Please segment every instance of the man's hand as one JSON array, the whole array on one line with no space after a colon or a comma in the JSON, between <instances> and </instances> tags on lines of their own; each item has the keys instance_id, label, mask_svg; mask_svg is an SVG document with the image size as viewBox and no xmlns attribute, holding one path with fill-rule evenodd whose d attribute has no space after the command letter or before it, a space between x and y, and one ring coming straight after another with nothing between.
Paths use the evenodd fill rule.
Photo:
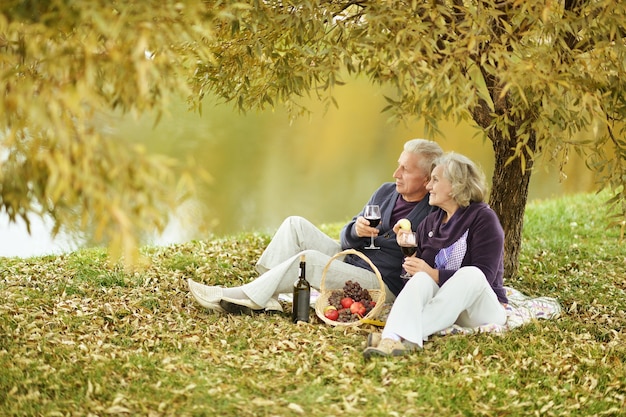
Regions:
<instances>
[{"instance_id":1,"label":"man's hand","mask_svg":"<svg viewBox=\"0 0 626 417\"><path fill-rule=\"evenodd\" d=\"M361 237L365 237L378 236L379 232L377 228L369 226L369 221L362 216L359 216L356 220L354 227L355 232L357 236Z\"/></svg>"}]
</instances>

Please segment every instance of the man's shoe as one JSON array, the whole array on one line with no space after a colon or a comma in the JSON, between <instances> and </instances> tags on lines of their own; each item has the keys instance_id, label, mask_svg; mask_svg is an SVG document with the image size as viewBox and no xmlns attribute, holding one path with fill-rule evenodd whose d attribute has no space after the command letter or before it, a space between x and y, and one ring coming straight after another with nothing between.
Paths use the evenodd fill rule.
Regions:
<instances>
[{"instance_id":1,"label":"man's shoe","mask_svg":"<svg viewBox=\"0 0 626 417\"><path fill-rule=\"evenodd\" d=\"M220 300L222 296L222 288L215 286L209 286L195 282L191 279L188 279L188 284L190 292L197 302L203 307L221 313L225 313L224 309L220 305Z\"/></svg>"},{"instance_id":2,"label":"man's shoe","mask_svg":"<svg viewBox=\"0 0 626 417\"><path fill-rule=\"evenodd\" d=\"M402 356L417 350L417 345L406 341L396 341L392 339L382 339L377 346L367 347L363 352L364 359L369 359L374 356L389 357Z\"/></svg>"},{"instance_id":3,"label":"man's shoe","mask_svg":"<svg viewBox=\"0 0 626 417\"><path fill-rule=\"evenodd\" d=\"M282 313L284 312L283 308L281 304L278 300L274 298L270 298L266 304L264 309L266 313Z\"/></svg>"},{"instance_id":4,"label":"man's shoe","mask_svg":"<svg viewBox=\"0 0 626 417\"><path fill-rule=\"evenodd\" d=\"M235 314L252 315L267 312L283 312L282 306L275 298L270 298L265 306L258 305L248 298L244 299L223 297L219 303L221 308L228 313Z\"/></svg>"}]
</instances>

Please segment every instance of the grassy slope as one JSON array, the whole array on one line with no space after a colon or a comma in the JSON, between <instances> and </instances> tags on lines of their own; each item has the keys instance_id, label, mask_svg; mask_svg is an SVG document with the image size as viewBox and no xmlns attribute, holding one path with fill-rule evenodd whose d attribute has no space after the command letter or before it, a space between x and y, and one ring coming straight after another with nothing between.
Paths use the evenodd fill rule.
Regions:
<instances>
[{"instance_id":1,"label":"grassy slope","mask_svg":"<svg viewBox=\"0 0 626 417\"><path fill-rule=\"evenodd\" d=\"M145 250L149 264L132 274L107 264L103 251L83 250L60 257L0 260L0 415L140 415L335 416L358 411L361 416L401 415L406 416L492 415L613 415L625 407L626 380L625 305L625 257L617 228L608 229L601 197L583 195L530 204L527 211L519 276L505 283L531 295L557 296L565 311L560 319L532 323L501 336L487 335L435 337L423 351L406 358L362 362L361 351L366 329L334 329L314 320L312 325L292 325L286 316L228 317L202 310L188 296L185 280L188 276L207 283L236 285L254 278L253 265L270 237L252 234ZM322 226L332 235L337 235L339 225Z\"/></svg>"}]
</instances>

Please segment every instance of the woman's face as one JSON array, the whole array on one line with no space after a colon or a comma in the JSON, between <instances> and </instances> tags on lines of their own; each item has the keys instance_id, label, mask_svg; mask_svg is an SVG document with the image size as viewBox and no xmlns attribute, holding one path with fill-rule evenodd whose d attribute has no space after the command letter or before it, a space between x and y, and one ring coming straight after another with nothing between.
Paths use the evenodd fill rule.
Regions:
<instances>
[{"instance_id":1,"label":"woman's face","mask_svg":"<svg viewBox=\"0 0 626 417\"><path fill-rule=\"evenodd\" d=\"M442 165L438 165L432 171L430 180L426 187L430 194L429 199L429 205L439 207L443 209L455 207L458 205L451 195L452 191L452 186L449 180L445 178L443 174L444 169Z\"/></svg>"}]
</instances>

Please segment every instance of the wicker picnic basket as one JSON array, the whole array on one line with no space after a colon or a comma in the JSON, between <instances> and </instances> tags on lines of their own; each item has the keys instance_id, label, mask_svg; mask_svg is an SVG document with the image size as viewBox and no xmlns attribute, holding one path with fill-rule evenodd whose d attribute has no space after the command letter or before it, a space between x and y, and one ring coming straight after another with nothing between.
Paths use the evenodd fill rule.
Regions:
<instances>
[{"instance_id":1,"label":"wicker picnic basket","mask_svg":"<svg viewBox=\"0 0 626 417\"><path fill-rule=\"evenodd\" d=\"M317 316L326 323L332 326L356 326L361 324L369 319L374 319L380 313L383 308L386 294L385 290L385 286L380 273L375 265L371 262L367 256L360 252L353 249L347 249L331 257L323 270L320 285L320 294L315 305L315 311ZM380 289L367 289L372 299L377 304L365 316L358 320L350 322L341 322L331 320L325 317L324 313L324 309L329 306L329 298L333 291L339 289L327 289L325 285L326 275L331 263L339 258L350 254L358 256L367 262L371 267L378 278Z\"/></svg>"}]
</instances>

